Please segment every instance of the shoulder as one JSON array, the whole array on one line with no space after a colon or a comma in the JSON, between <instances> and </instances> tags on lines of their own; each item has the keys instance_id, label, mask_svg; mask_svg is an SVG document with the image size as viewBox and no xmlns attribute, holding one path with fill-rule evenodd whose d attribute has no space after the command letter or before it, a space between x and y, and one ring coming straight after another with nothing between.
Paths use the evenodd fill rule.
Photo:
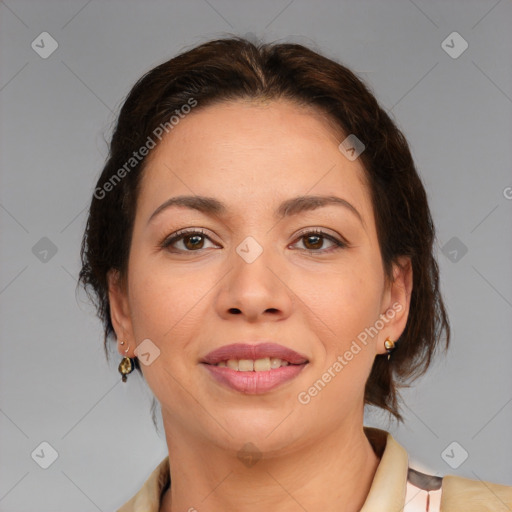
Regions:
<instances>
[{"instance_id":1,"label":"shoulder","mask_svg":"<svg viewBox=\"0 0 512 512\"><path fill-rule=\"evenodd\" d=\"M364 426L364 430L376 453L381 459L373 484L379 484L381 480L386 482L386 487L389 486L389 473L396 474L395 485L399 487L399 494L404 493L406 506L403 511L429 510L433 512L512 512L512 486L504 485L490 482L479 479L473 479L452 475L440 476L423 473L409 466L409 458L407 452L393 437L389 432L373 427ZM386 494L386 490L379 486L378 492ZM403 485L401 479L406 475Z\"/></svg>"},{"instance_id":2,"label":"shoulder","mask_svg":"<svg viewBox=\"0 0 512 512\"><path fill-rule=\"evenodd\" d=\"M512 487L486 481L472 479L451 475L441 477L422 473L410 467L408 473L406 503L405 512L415 512L421 510L429 510L433 512L510 512L512 508Z\"/></svg>"},{"instance_id":3,"label":"shoulder","mask_svg":"<svg viewBox=\"0 0 512 512\"><path fill-rule=\"evenodd\" d=\"M170 473L169 456L167 455L152 472L138 492L115 512L158 512L160 509L162 496L164 492L170 485Z\"/></svg>"},{"instance_id":4,"label":"shoulder","mask_svg":"<svg viewBox=\"0 0 512 512\"><path fill-rule=\"evenodd\" d=\"M504 512L512 510L512 487L480 480L476 480L452 475L443 476L442 488L441 505L441 511L460 512L485 512L502 511Z\"/></svg>"}]
</instances>

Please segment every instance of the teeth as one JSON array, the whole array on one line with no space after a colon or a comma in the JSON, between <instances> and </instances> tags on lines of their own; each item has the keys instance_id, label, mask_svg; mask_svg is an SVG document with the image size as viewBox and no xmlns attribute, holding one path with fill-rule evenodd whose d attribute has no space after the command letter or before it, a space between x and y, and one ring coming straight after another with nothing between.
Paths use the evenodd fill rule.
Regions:
<instances>
[{"instance_id":1,"label":"teeth","mask_svg":"<svg viewBox=\"0 0 512 512\"><path fill-rule=\"evenodd\" d=\"M278 358L271 358L268 357L256 360L242 359L240 360L230 359L226 361L219 362L216 366L225 367L238 371L268 371L272 369L276 369L280 367L289 365L288 361L282 360Z\"/></svg>"},{"instance_id":2,"label":"teeth","mask_svg":"<svg viewBox=\"0 0 512 512\"><path fill-rule=\"evenodd\" d=\"M280 367L281 365L285 366L289 364L287 361L282 361L281 359L277 358L271 358L270 361L270 365L271 369L275 369Z\"/></svg>"},{"instance_id":3,"label":"teeth","mask_svg":"<svg viewBox=\"0 0 512 512\"><path fill-rule=\"evenodd\" d=\"M254 361L254 371L268 371L271 369L271 365L270 358L266 357L268 358L259 359Z\"/></svg>"},{"instance_id":4,"label":"teeth","mask_svg":"<svg viewBox=\"0 0 512 512\"><path fill-rule=\"evenodd\" d=\"M254 361L252 360L243 359L238 361L238 371L253 371L254 369Z\"/></svg>"},{"instance_id":5,"label":"teeth","mask_svg":"<svg viewBox=\"0 0 512 512\"><path fill-rule=\"evenodd\" d=\"M231 359L227 361L227 367L234 370L238 370L238 360L235 360Z\"/></svg>"}]
</instances>

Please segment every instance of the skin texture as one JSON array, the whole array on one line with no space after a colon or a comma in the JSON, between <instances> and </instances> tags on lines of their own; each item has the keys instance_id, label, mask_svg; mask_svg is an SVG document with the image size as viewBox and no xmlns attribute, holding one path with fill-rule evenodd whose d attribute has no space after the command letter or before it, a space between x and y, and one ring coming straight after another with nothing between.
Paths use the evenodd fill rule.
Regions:
<instances>
[{"instance_id":1,"label":"skin texture","mask_svg":"<svg viewBox=\"0 0 512 512\"><path fill-rule=\"evenodd\" d=\"M242 511L278 510L284 512L308 510L358 511L364 503L379 461L363 432L364 387L376 355L385 353L384 339L396 340L405 328L412 284L411 266L405 257L394 270L394 282L385 280L370 196L360 160L350 161L337 149L342 139L319 113L283 100L265 102L238 100L197 109L182 120L150 154L138 200L126 281L120 280L114 271L108 276L111 313L120 355L125 355L121 340L129 342L128 357L135 357L134 350L147 337L160 349L160 356L149 366L141 365L144 377L161 405L169 453L172 487L164 496L161 511ZM309 363L297 377L266 394L250 395L232 390L216 382L198 361L210 351L229 343L270 339L307 356ZM362 332L399 302L401 309L306 406L298 401L297 394L310 388ZM361 216L362 222L349 208L331 205L283 218L274 218L274 211L283 200L302 195L335 195L351 203ZM225 216L213 216L174 205L148 221L153 212L169 198L181 195L204 195L221 200L229 209ZM248 264L235 250L247 236L253 237L264 250L254 262ZM207 235L196 240L182 239L165 249L158 244L183 227L202 229ZM250 467L242 463L236 454L249 441L258 448L262 459ZM312 239L304 228L319 229L349 243L346 248L337 248L328 238Z\"/></svg>"}]
</instances>

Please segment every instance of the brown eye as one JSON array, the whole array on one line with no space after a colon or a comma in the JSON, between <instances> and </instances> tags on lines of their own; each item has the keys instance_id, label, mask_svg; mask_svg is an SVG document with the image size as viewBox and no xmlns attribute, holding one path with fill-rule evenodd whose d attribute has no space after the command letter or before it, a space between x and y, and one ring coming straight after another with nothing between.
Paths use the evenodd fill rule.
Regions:
<instances>
[{"instance_id":1,"label":"brown eye","mask_svg":"<svg viewBox=\"0 0 512 512\"><path fill-rule=\"evenodd\" d=\"M166 238L160 245L161 247L173 252L195 252L204 248L205 241L210 239L203 231L193 230L189 230L185 231L179 231ZM180 242L183 247L177 247Z\"/></svg>"},{"instance_id":2,"label":"brown eye","mask_svg":"<svg viewBox=\"0 0 512 512\"><path fill-rule=\"evenodd\" d=\"M187 235L183 237L184 244L187 249L201 249L204 243L204 237L201 235L195 234L193 235Z\"/></svg>"},{"instance_id":3,"label":"brown eye","mask_svg":"<svg viewBox=\"0 0 512 512\"><path fill-rule=\"evenodd\" d=\"M323 244L323 237L317 234L309 234L311 235L306 235L302 237L305 240L304 245L305 245L307 249L320 249Z\"/></svg>"},{"instance_id":4,"label":"brown eye","mask_svg":"<svg viewBox=\"0 0 512 512\"><path fill-rule=\"evenodd\" d=\"M320 254L332 252L342 248L345 248L349 245L343 241L338 239L335 237L320 230L313 230L302 233L298 239L302 242L305 248L303 250L312 253L316 253ZM332 245L327 248L322 248L327 240Z\"/></svg>"}]
</instances>

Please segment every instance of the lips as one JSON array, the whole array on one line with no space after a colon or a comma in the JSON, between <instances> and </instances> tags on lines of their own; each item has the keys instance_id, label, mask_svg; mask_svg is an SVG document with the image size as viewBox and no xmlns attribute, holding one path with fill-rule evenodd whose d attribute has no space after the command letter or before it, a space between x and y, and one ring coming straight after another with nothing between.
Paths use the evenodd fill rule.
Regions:
<instances>
[{"instance_id":1,"label":"lips","mask_svg":"<svg viewBox=\"0 0 512 512\"><path fill-rule=\"evenodd\" d=\"M290 364L299 365L309 362L305 356L291 349L275 343L267 342L257 344L235 343L221 347L207 354L200 362L210 365L215 365L222 361L233 360L256 360L266 358L277 358L286 361Z\"/></svg>"},{"instance_id":2,"label":"lips","mask_svg":"<svg viewBox=\"0 0 512 512\"><path fill-rule=\"evenodd\" d=\"M272 342L260 342L259 344L237 343L221 347L207 354L200 362L207 373L223 386L244 394L264 394L272 391L299 376L308 365L309 361L305 356L291 349Z\"/></svg>"}]
</instances>

